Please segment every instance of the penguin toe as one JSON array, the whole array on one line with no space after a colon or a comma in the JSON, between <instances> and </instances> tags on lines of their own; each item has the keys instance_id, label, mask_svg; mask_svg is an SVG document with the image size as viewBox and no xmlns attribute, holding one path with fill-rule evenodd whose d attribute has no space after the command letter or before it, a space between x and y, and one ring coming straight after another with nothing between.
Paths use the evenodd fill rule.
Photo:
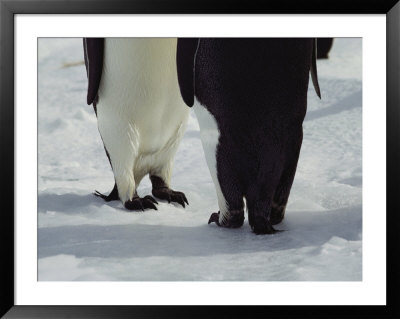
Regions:
<instances>
[{"instance_id":1,"label":"penguin toe","mask_svg":"<svg viewBox=\"0 0 400 319\"><path fill-rule=\"evenodd\" d=\"M134 211L139 211L137 210L144 211L144 207L142 203L141 198L137 197L135 197L131 200L126 201L124 205L126 209Z\"/></svg>"},{"instance_id":2,"label":"penguin toe","mask_svg":"<svg viewBox=\"0 0 400 319\"><path fill-rule=\"evenodd\" d=\"M184 193L182 193L184 201L185 201L187 205L189 205L188 201Z\"/></svg>"},{"instance_id":3,"label":"penguin toe","mask_svg":"<svg viewBox=\"0 0 400 319\"><path fill-rule=\"evenodd\" d=\"M117 189L115 184L113 191L111 191L109 195L107 195L103 194L96 190L95 191L93 194L96 196L101 198L107 202L113 201L115 200L119 200L119 197Z\"/></svg>"},{"instance_id":4,"label":"penguin toe","mask_svg":"<svg viewBox=\"0 0 400 319\"><path fill-rule=\"evenodd\" d=\"M220 212L216 213L212 213L208 222L208 224L215 222L218 226L228 228L238 228L242 226L244 222L244 211L242 210L234 210L227 212L224 216L222 223L219 222Z\"/></svg>"},{"instance_id":5,"label":"penguin toe","mask_svg":"<svg viewBox=\"0 0 400 319\"><path fill-rule=\"evenodd\" d=\"M173 191L171 195L171 201L176 202L183 206L185 209L185 201L188 205L188 202L185 196L182 192L177 192Z\"/></svg>"},{"instance_id":6,"label":"penguin toe","mask_svg":"<svg viewBox=\"0 0 400 319\"><path fill-rule=\"evenodd\" d=\"M144 208L155 209L153 210L158 210L155 204L159 204L158 203L152 196L148 195L142 199L142 204Z\"/></svg>"},{"instance_id":7,"label":"penguin toe","mask_svg":"<svg viewBox=\"0 0 400 319\"><path fill-rule=\"evenodd\" d=\"M155 204L159 204L158 203L155 198L149 195L148 195L144 197L145 200L150 201Z\"/></svg>"},{"instance_id":8,"label":"penguin toe","mask_svg":"<svg viewBox=\"0 0 400 319\"><path fill-rule=\"evenodd\" d=\"M187 199L184 193L176 191L174 191L171 189L166 187L162 187L164 188L153 189L152 194L156 197L162 200L165 200L169 202L167 203L175 202L179 204L183 207L185 208L185 203L189 204Z\"/></svg>"},{"instance_id":9,"label":"penguin toe","mask_svg":"<svg viewBox=\"0 0 400 319\"><path fill-rule=\"evenodd\" d=\"M154 205L159 203L152 197L153 196L148 195L143 198L137 197L135 197L131 200L126 201L124 205L126 209L133 211L143 211L146 209L153 209L157 210L157 207Z\"/></svg>"},{"instance_id":10,"label":"penguin toe","mask_svg":"<svg viewBox=\"0 0 400 319\"><path fill-rule=\"evenodd\" d=\"M214 213L216 212L212 213L209 219L208 224L215 222L218 226L221 226L219 222L219 216L220 212L216 213Z\"/></svg>"},{"instance_id":11,"label":"penguin toe","mask_svg":"<svg viewBox=\"0 0 400 319\"><path fill-rule=\"evenodd\" d=\"M188 201L184 193L183 192L173 191L172 192L171 197L172 201L175 201L179 203L184 207L185 207L185 202L188 206L189 205Z\"/></svg>"}]
</instances>

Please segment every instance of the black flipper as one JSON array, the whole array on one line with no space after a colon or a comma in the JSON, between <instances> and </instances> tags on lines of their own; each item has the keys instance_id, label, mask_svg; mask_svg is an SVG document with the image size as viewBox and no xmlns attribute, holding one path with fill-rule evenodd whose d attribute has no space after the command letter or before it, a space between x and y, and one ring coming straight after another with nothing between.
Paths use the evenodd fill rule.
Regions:
<instances>
[{"instance_id":1,"label":"black flipper","mask_svg":"<svg viewBox=\"0 0 400 319\"><path fill-rule=\"evenodd\" d=\"M87 104L89 105L93 103L96 99L100 83L102 72L103 65L104 45L104 38L84 38L83 41L86 68L88 79Z\"/></svg>"},{"instance_id":2,"label":"black flipper","mask_svg":"<svg viewBox=\"0 0 400 319\"><path fill-rule=\"evenodd\" d=\"M317 39L314 39L313 42L312 56L311 65L311 69L310 69L313 85L316 92L319 98L321 99L320 87L319 87L317 71L316 58L317 43Z\"/></svg>"},{"instance_id":3,"label":"black flipper","mask_svg":"<svg viewBox=\"0 0 400 319\"><path fill-rule=\"evenodd\" d=\"M178 80L181 94L184 101L189 107L192 107L194 103L194 72L196 52L198 47L199 39L197 38L179 38L177 44L177 66Z\"/></svg>"}]
</instances>

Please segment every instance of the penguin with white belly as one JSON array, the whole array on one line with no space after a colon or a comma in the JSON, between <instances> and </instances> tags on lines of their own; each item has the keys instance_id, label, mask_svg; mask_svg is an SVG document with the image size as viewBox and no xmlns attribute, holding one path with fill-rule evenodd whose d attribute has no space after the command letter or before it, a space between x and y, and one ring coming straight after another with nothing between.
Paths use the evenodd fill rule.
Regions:
<instances>
[{"instance_id":1,"label":"penguin with white belly","mask_svg":"<svg viewBox=\"0 0 400 319\"><path fill-rule=\"evenodd\" d=\"M157 201L150 195L140 198L137 193L138 186L143 177L148 174L152 183L152 193L156 198L179 203L184 207L188 202L184 193L175 191L170 188L170 181L174 157L186 126L189 111L180 94L177 78L176 58L177 38L84 38L83 43L88 80L87 103L93 105L97 117L98 127L114 176L115 182L114 188L109 195L104 195L96 191L96 195L107 201L120 199L125 207L130 210L156 209Z\"/></svg>"},{"instance_id":2,"label":"penguin with white belly","mask_svg":"<svg viewBox=\"0 0 400 319\"><path fill-rule=\"evenodd\" d=\"M276 232L272 225L280 223L284 217L285 209L295 174L303 137L302 124L306 113L308 84L310 70L316 93L320 96L316 70L315 40L302 38L227 38L178 38L177 59L178 79L183 99L188 106L193 106L200 126L200 134L207 163L217 192L219 212L211 215L208 223L215 222L218 226L231 228L242 227L244 220L244 199L245 197L250 227L257 234L271 234Z\"/></svg>"}]
</instances>

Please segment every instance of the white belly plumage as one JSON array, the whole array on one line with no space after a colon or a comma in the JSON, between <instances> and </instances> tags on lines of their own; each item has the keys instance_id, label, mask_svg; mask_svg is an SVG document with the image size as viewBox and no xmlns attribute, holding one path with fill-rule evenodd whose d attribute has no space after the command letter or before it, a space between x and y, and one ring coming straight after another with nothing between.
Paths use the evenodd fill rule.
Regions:
<instances>
[{"instance_id":1,"label":"white belly plumage","mask_svg":"<svg viewBox=\"0 0 400 319\"><path fill-rule=\"evenodd\" d=\"M176 38L105 38L103 71L98 94L99 98L97 106L98 127L105 146L109 154L120 198L123 203L132 198L142 178L148 173L161 177L169 186L173 159L186 125L189 109L184 103L180 94L177 77L176 64Z\"/></svg>"}]
</instances>

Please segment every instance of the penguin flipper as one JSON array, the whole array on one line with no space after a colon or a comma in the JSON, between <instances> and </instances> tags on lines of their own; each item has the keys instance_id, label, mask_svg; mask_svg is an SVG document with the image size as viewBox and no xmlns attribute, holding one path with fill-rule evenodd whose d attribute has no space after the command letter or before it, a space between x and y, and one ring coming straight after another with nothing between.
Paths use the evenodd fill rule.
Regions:
<instances>
[{"instance_id":1,"label":"penguin flipper","mask_svg":"<svg viewBox=\"0 0 400 319\"><path fill-rule=\"evenodd\" d=\"M184 101L189 107L192 107L194 103L194 76L195 60L196 52L198 47L199 39L197 38L178 38L177 47L177 67L178 81L180 89L181 94Z\"/></svg>"},{"instance_id":2,"label":"penguin flipper","mask_svg":"<svg viewBox=\"0 0 400 319\"><path fill-rule=\"evenodd\" d=\"M88 105L92 104L96 99L100 83L102 72L103 65L104 45L104 38L84 38L83 41L84 50L85 58L85 63L88 80L87 101Z\"/></svg>"},{"instance_id":3,"label":"penguin flipper","mask_svg":"<svg viewBox=\"0 0 400 319\"><path fill-rule=\"evenodd\" d=\"M312 80L313 85L316 92L319 98L321 99L320 87L319 86L317 72L317 67L316 63L317 57L316 59L317 53L317 38L313 39L313 44L311 62L311 67L310 69Z\"/></svg>"}]
</instances>

